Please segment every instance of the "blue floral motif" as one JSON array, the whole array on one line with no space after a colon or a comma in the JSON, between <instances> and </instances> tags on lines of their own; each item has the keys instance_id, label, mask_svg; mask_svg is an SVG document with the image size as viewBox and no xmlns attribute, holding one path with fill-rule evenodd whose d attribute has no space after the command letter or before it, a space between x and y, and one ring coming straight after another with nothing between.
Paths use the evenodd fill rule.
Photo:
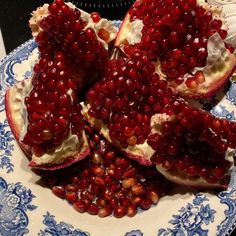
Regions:
<instances>
[{"instance_id":1,"label":"blue floral motif","mask_svg":"<svg viewBox=\"0 0 236 236\"><path fill-rule=\"evenodd\" d=\"M6 88L13 85L16 82L14 73L13 68L15 64L20 63L25 60L31 55L33 51L37 46L36 42L34 40L30 40L23 44L7 56L0 64L0 111L4 111L4 97ZM24 77L27 76L28 78L29 73L26 73Z\"/></svg>"},{"instance_id":2,"label":"blue floral motif","mask_svg":"<svg viewBox=\"0 0 236 236\"><path fill-rule=\"evenodd\" d=\"M44 216L43 225L44 223L47 227L46 229L42 230L37 234L40 236L50 236L48 235L57 236L69 235L72 236L89 236L90 234L86 232L84 232L78 229L73 229L75 228L71 225L64 222L57 223L54 218L56 217L52 215L48 212Z\"/></svg>"},{"instance_id":3,"label":"blue floral motif","mask_svg":"<svg viewBox=\"0 0 236 236\"><path fill-rule=\"evenodd\" d=\"M233 188L226 191L223 191L218 194L219 199L220 197L220 201L222 204L226 204L228 208L224 211L225 217L225 218L217 227L217 234L215 235L219 236L226 235L226 232L229 236L231 232L230 231L235 227L236 213L236 189L234 188Z\"/></svg>"},{"instance_id":4,"label":"blue floral motif","mask_svg":"<svg viewBox=\"0 0 236 236\"><path fill-rule=\"evenodd\" d=\"M210 223L214 222L214 214L217 212L209 207L211 205L204 203L209 200L205 195L201 193L196 193L192 203L188 203L186 207L182 207L179 211L180 214L176 215L173 215L173 219L168 222L174 225L173 229L169 228L165 229L163 228L158 231L158 236L165 236L169 235L174 236L178 235L179 236L198 236L196 235L203 236L207 236L208 234L208 230L203 227L210 224Z\"/></svg>"},{"instance_id":5,"label":"blue floral motif","mask_svg":"<svg viewBox=\"0 0 236 236\"><path fill-rule=\"evenodd\" d=\"M230 112L222 105L219 105L215 106L213 109L212 107L211 113L216 116L228 119L229 120L235 120L235 116L234 111Z\"/></svg>"},{"instance_id":6,"label":"blue floral motif","mask_svg":"<svg viewBox=\"0 0 236 236\"><path fill-rule=\"evenodd\" d=\"M0 167L1 169L6 168L7 172L8 173L13 171L13 169L14 165L11 162L10 158L14 149L14 145L11 143L14 139L11 132L12 131L6 130L9 126L7 120L5 120L2 124L0 121Z\"/></svg>"},{"instance_id":7,"label":"blue floral motif","mask_svg":"<svg viewBox=\"0 0 236 236\"><path fill-rule=\"evenodd\" d=\"M143 236L143 233L139 230L133 230L131 231L126 233L124 236Z\"/></svg>"},{"instance_id":8,"label":"blue floral motif","mask_svg":"<svg viewBox=\"0 0 236 236\"><path fill-rule=\"evenodd\" d=\"M122 22L123 21L117 20L113 20L113 25L118 28L121 26Z\"/></svg>"},{"instance_id":9,"label":"blue floral motif","mask_svg":"<svg viewBox=\"0 0 236 236\"><path fill-rule=\"evenodd\" d=\"M8 184L4 179L0 177L0 235L7 236L13 236L18 235L20 236L29 232L28 228L28 217L26 213L28 210L32 211L37 207L31 204L33 198L35 197L30 190L27 189L19 183L12 184Z\"/></svg>"},{"instance_id":10,"label":"blue floral motif","mask_svg":"<svg viewBox=\"0 0 236 236\"><path fill-rule=\"evenodd\" d=\"M30 69L32 70L27 70L24 75L24 79L30 78L32 76L33 72L33 68Z\"/></svg>"},{"instance_id":11,"label":"blue floral motif","mask_svg":"<svg viewBox=\"0 0 236 236\"><path fill-rule=\"evenodd\" d=\"M236 83L232 82L231 86L230 86L228 91L226 93L226 98L234 105L236 105Z\"/></svg>"}]
</instances>

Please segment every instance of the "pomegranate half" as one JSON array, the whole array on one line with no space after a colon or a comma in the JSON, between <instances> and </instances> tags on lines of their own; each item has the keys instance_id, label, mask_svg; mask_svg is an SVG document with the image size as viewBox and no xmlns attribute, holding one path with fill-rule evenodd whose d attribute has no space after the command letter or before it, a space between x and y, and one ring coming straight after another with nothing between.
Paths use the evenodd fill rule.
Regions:
<instances>
[{"instance_id":1,"label":"pomegranate half","mask_svg":"<svg viewBox=\"0 0 236 236\"><path fill-rule=\"evenodd\" d=\"M182 96L195 98L208 97L214 94L221 88L222 88L233 72L236 64L236 60L233 47L225 42L228 28L221 10L221 8L207 4L203 1L191 0L184 1L180 0L176 1L172 0L165 1L141 0L137 0L128 12L116 38L115 46L119 48L126 53L135 47L147 52L150 57L156 65L156 69L169 84L175 88Z\"/></svg>"}]
</instances>

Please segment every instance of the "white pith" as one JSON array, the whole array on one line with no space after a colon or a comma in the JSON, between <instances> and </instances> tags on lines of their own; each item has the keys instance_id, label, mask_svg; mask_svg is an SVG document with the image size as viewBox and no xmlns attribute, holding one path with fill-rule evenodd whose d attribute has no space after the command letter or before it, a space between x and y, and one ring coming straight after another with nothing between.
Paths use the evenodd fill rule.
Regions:
<instances>
[{"instance_id":1,"label":"white pith","mask_svg":"<svg viewBox=\"0 0 236 236\"><path fill-rule=\"evenodd\" d=\"M200 177L192 177L187 175L186 173L178 171L176 168L172 168L171 170L167 170L162 167L163 166L158 165L157 164L156 169L169 180L173 182L178 184L190 186L195 187L214 186L214 184L212 184L208 183L204 178ZM229 161L231 165L229 169L227 174L230 175L234 165L234 156L235 150L230 148L228 148L225 155L225 160L227 160ZM220 183L216 183L215 185L219 187L222 185Z\"/></svg>"},{"instance_id":2,"label":"white pith","mask_svg":"<svg viewBox=\"0 0 236 236\"><path fill-rule=\"evenodd\" d=\"M19 140L22 140L25 132L26 132L28 124L28 121L25 107L24 102L25 97L29 94L31 85L31 78L29 78L17 83L13 86L11 87L9 91L10 93L8 97L9 100L8 103L11 104L12 119L14 119L14 123L15 125L18 129Z\"/></svg>"},{"instance_id":3,"label":"white pith","mask_svg":"<svg viewBox=\"0 0 236 236\"><path fill-rule=\"evenodd\" d=\"M55 164L59 164L64 162L68 157L72 157L81 152L85 151L88 147L88 145L86 137L84 132L83 130L82 138L79 140L77 135L73 134L70 133L66 139L52 152L50 153L46 153L39 157L33 154L32 157L32 161L38 165Z\"/></svg>"},{"instance_id":4,"label":"white pith","mask_svg":"<svg viewBox=\"0 0 236 236\"><path fill-rule=\"evenodd\" d=\"M115 39L117 32L117 28L113 25L111 21L109 21L106 19L102 18L98 23L94 23L90 16L90 14L80 9L79 9L81 13L81 17L87 24L85 28L83 29L85 30L88 28L92 28L96 33L97 38L103 45L106 50L108 49L108 44ZM42 30L39 25L40 21L45 17L49 15L48 7L49 5L48 4L44 4L43 6L38 8L34 11L33 11L31 19L30 19L29 23L32 33L32 34L35 38ZM98 31L102 28L109 32L110 37L109 37L108 41L105 41L98 36ZM71 8L77 8L71 3L67 3L67 5Z\"/></svg>"},{"instance_id":5,"label":"white pith","mask_svg":"<svg viewBox=\"0 0 236 236\"><path fill-rule=\"evenodd\" d=\"M27 130L28 124L27 111L24 102L25 98L30 92L32 90L31 79L26 79L17 83L10 88L10 93L8 99L9 99L8 103L10 104L11 108L11 115L14 120L14 124L18 131L19 131L19 135L21 139L19 140L21 143ZM84 131L82 137L79 141L77 135L69 133L68 137L51 153L46 153L39 157L35 156L32 152L32 160L35 164L39 165L56 164L62 163L66 159L86 150L88 146L87 140Z\"/></svg>"}]
</instances>

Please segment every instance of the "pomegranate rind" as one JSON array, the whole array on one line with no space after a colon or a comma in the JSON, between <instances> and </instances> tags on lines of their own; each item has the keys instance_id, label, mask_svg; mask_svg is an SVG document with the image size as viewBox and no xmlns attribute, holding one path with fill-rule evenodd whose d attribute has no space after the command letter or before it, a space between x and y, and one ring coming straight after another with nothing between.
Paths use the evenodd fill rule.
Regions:
<instances>
[{"instance_id":1,"label":"pomegranate rind","mask_svg":"<svg viewBox=\"0 0 236 236\"><path fill-rule=\"evenodd\" d=\"M131 146L130 145L126 148L122 148L119 144L119 143L112 141L109 135L109 130L106 125L102 121L92 117L88 114L89 106L90 105L83 105L82 113L90 125L94 128L105 138L111 143L118 148L128 157L138 162L142 165L146 166L150 166L152 165L151 158L155 152L146 142L143 144Z\"/></svg>"},{"instance_id":2,"label":"pomegranate rind","mask_svg":"<svg viewBox=\"0 0 236 236\"><path fill-rule=\"evenodd\" d=\"M23 124L23 117L22 117L19 104L23 103L22 102L22 92L25 86L25 82L26 83L30 82L28 80L24 80L21 82L17 83L13 86L7 89L5 95L5 109L6 115L9 125L16 140L23 151L27 156L31 156L32 155L31 148L27 145L21 142L20 139L21 128ZM14 109L12 104L16 104L15 105Z\"/></svg>"},{"instance_id":3,"label":"pomegranate rind","mask_svg":"<svg viewBox=\"0 0 236 236\"><path fill-rule=\"evenodd\" d=\"M228 149L224 158L230 161L231 166L228 170L227 176L226 174L224 178L215 183L209 183L204 179L201 177L192 177L188 176L185 172L181 172L176 169L172 168L171 170L167 170L162 167L163 166L157 165L156 166L157 171L170 181L180 185L189 186L196 188L213 189L224 189L224 190L228 188L229 178L234 166L234 150L232 149Z\"/></svg>"},{"instance_id":4,"label":"pomegranate rind","mask_svg":"<svg viewBox=\"0 0 236 236\"><path fill-rule=\"evenodd\" d=\"M116 37L114 44L114 46L121 49L122 50L125 44L128 43L126 38L126 34L122 32L127 32L129 31L131 27L130 19L130 15L128 12L123 20L119 30Z\"/></svg>"},{"instance_id":5,"label":"pomegranate rind","mask_svg":"<svg viewBox=\"0 0 236 236\"><path fill-rule=\"evenodd\" d=\"M172 182L180 185L192 187L196 188L213 189L227 189L228 185L225 183L219 183L211 184L207 182L201 178L190 177L186 175L181 172L179 172L176 170L171 170L169 171L159 166L156 166L157 171L161 174L168 180Z\"/></svg>"},{"instance_id":6,"label":"pomegranate rind","mask_svg":"<svg viewBox=\"0 0 236 236\"><path fill-rule=\"evenodd\" d=\"M8 120L10 127L15 138L22 150L29 158L33 158L32 148L21 141L22 132L22 128L25 124L24 123L26 118L22 111L22 105L25 96L27 92L26 91L28 86L31 82L30 78L16 83L16 84L11 87L7 89L5 96L5 106L6 116ZM90 151L85 133L83 132L82 138L78 141L80 145L78 149L74 151L73 155L65 156L61 156L59 162L55 163L51 162L47 163L38 163L32 160L29 164L30 167L47 170L54 170L64 168L70 165L83 159L90 154ZM48 154L49 156L52 154ZM41 157L36 157L39 158Z\"/></svg>"}]
</instances>

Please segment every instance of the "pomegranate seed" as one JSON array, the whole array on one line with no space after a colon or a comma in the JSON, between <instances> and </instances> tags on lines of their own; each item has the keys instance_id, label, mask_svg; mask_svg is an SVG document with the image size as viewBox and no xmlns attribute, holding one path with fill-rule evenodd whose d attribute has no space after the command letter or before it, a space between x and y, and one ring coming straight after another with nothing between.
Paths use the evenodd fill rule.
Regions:
<instances>
[{"instance_id":1,"label":"pomegranate seed","mask_svg":"<svg viewBox=\"0 0 236 236\"><path fill-rule=\"evenodd\" d=\"M74 192L69 192L67 191L65 195L66 200L68 200L68 202L73 203L74 203L78 200L77 191L76 193Z\"/></svg>"},{"instance_id":2,"label":"pomegranate seed","mask_svg":"<svg viewBox=\"0 0 236 236\"><path fill-rule=\"evenodd\" d=\"M197 71L195 74L195 76L197 83L201 84L201 83L205 82L205 77L203 72L201 71Z\"/></svg>"},{"instance_id":3,"label":"pomegranate seed","mask_svg":"<svg viewBox=\"0 0 236 236\"><path fill-rule=\"evenodd\" d=\"M89 205L87 209L87 212L92 215L97 215L99 210L99 207L95 204L93 203Z\"/></svg>"},{"instance_id":4,"label":"pomegranate seed","mask_svg":"<svg viewBox=\"0 0 236 236\"><path fill-rule=\"evenodd\" d=\"M149 196L153 204L157 204L159 200L159 196L158 195L155 191L151 191L150 193L149 191Z\"/></svg>"},{"instance_id":5,"label":"pomegranate seed","mask_svg":"<svg viewBox=\"0 0 236 236\"><path fill-rule=\"evenodd\" d=\"M136 184L133 186L132 187L131 189L132 191L135 195L141 195L145 193L144 187L140 184Z\"/></svg>"},{"instance_id":6,"label":"pomegranate seed","mask_svg":"<svg viewBox=\"0 0 236 236\"><path fill-rule=\"evenodd\" d=\"M217 182L217 178L212 175L208 175L210 176L206 177L207 182L213 184Z\"/></svg>"},{"instance_id":7,"label":"pomegranate seed","mask_svg":"<svg viewBox=\"0 0 236 236\"><path fill-rule=\"evenodd\" d=\"M205 168L203 168L199 171L199 175L204 178L208 178L207 177L209 174L209 170Z\"/></svg>"},{"instance_id":8,"label":"pomegranate seed","mask_svg":"<svg viewBox=\"0 0 236 236\"><path fill-rule=\"evenodd\" d=\"M211 21L210 26L211 24L211 27L217 30L219 30L222 26L222 21L221 20L213 19L215 20Z\"/></svg>"},{"instance_id":9,"label":"pomegranate seed","mask_svg":"<svg viewBox=\"0 0 236 236\"><path fill-rule=\"evenodd\" d=\"M211 172L215 178L216 177L218 179L220 179L224 176L225 172L223 168L221 167L215 166L217 167L213 168Z\"/></svg>"},{"instance_id":10,"label":"pomegranate seed","mask_svg":"<svg viewBox=\"0 0 236 236\"><path fill-rule=\"evenodd\" d=\"M66 185L66 191L71 192L77 192L78 188L79 187L75 184L70 184Z\"/></svg>"},{"instance_id":11,"label":"pomegranate seed","mask_svg":"<svg viewBox=\"0 0 236 236\"><path fill-rule=\"evenodd\" d=\"M78 201L73 204L74 209L81 213L87 212L86 211L88 207L88 206L85 201L81 200Z\"/></svg>"},{"instance_id":12,"label":"pomegranate seed","mask_svg":"<svg viewBox=\"0 0 236 236\"><path fill-rule=\"evenodd\" d=\"M130 178L122 180L122 184L124 188L130 188L134 186L137 182L138 181L134 178Z\"/></svg>"},{"instance_id":13,"label":"pomegranate seed","mask_svg":"<svg viewBox=\"0 0 236 236\"><path fill-rule=\"evenodd\" d=\"M116 218L120 218L126 215L127 209L123 206L116 206L118 207L114 208L113 214Z\"/></svg>"},{"instance_id":14,"label":"pomegranate seed","mask_svg":"<svg viewBox=\"0 0 236 236\"><path fill-rule=\"evenodd\" d=\"M197 88L198 84L195 77L191 77L187 78L186 82L186 86L191 89Z\"/></svg>"},{"instance_id":15,"label":"pomegranate seed","mask_svg":"<svg viewBox=\"0 0 236 236\"><path fill-rule=\"evenodd\" d=\"M57 196L61 198L64 198L65 196L65 191L64 187L60 186L55 186L52 188L52 192Z\"/></svg>"},{"instance_id":16,"label":"pomegranate seed","mask_svg":"<svg viewBox=\"0 0 236 236\"><path fill-rule=\"evenodd\" d=\"M127 212L126 213L128 217L132 217L136 215L137 213L137 207L134 205L129 205L127 208Z\"/></svg>"},{"instance_id":17,"label":"pomegranate seed","mask_svg":"<svg viewBox=\"0 0 236 236\"><path fill-rule=\"evenodd\" d=\"M98 34L98 36L102 39L107 42L109 41L110 35L108 31L107 32L104 28L100 28L102 29L99 29Z\"/></svg>"},{"instance_id":18,"label":"pomegranate seed","mask_svg":"<svg viewBox=\"0 0 236 236\"><path fill-rule=\"evenodd\" d=\"M105 186L105 182L102 178L98 177L94 177L94 183L101 187Z\"/></svg>"},{"instance_id":19,"label":"pomegranate seed","mask_svg":"<svg viewBox=\"0 0 236 236\"><path fill-rule=\"evenodd\" d=\"M107 206L106 207L99 209L98 214L99 217L104 217L109 216L112 212L112 211L111 207Z\"/></svg>"},{"instance_id":20,"label":"pomegranate seed","mask_svg":"<svg viewBox=\"0 0 236 236\"><path fill-rule=\"evenodd\" d=\"M198 173L198 167L196 166L189 166L187 169L187 171L188 175L192 176L196 176Z\"/></svg>"},{"instance_id":21,"label":"pomegranate seed","mask_svg":"<svg viewBox=\"0 0 236 236\"><path fill-rule=\"evenodd\" d=\"M152 204L152 201L148 199L143 199L140 204L141 209L146 210L150 208Z\"/></svg>"},{"instance_id":22,"label":"pomegranate seed","mask_svg":"<svg viewBox=\"0 0 236 236\"><path fill-rule=\"evenodd\" d=\"M91 15L90 15L94 23L98 23L101 19L100 15L96 12L92 12Z\"/></svg>"}]
</instances>

